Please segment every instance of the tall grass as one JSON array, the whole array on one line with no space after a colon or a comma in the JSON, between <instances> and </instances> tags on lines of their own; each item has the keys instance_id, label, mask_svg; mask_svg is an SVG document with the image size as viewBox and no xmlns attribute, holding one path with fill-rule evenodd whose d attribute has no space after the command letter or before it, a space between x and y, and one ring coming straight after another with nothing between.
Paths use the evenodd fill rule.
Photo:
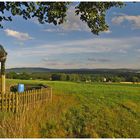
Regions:
<instances>
[{"instance_id":1,"label":"tall grass","mask_svg":"<svg viewBox=\"0 0 140 140\"><path fill-rule=\"evenodd\" d=\"M101 84L97 83L89 84L82 83L62 82L38 81L28 80L30 81L22 80L8 80L7 85L18 83L43 83L52 86L53 90L53 98L52 102L47 102L42 104L38 104L35 108L30 107L30 108L19 114L0 113L0 137L18 137L25 138L29 137L36 138L46 138L55 137L60 138L65 137L98 137L103 138L107 137L112 138L114 137L119 138L136 138L140 137L140 85L128 84L130 85L122 84Z\"/></svg>"}]
</instances>

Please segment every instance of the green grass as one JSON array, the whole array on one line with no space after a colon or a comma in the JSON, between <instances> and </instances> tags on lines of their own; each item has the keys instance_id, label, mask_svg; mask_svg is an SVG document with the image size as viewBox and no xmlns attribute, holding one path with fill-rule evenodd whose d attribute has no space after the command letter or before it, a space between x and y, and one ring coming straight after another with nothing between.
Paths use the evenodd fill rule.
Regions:
<instances>
[{"instance_id":1,"label":"green grass","mask_svg":"<svg viewBox=\"0 0 140 140\"><path fill-rule=\"evenodd\" d=\"M102 138L107 137L111 138L116 137L131 138L140 137L140 85L134 84L126 84L112 83L108 84L102 83L95 83L87 84L83 83L65 82L60 82L29 80L30 81L22 80L7 80L7 85L18 83L41 83L49 85L53 88L53 102L43 106L45 107L41 110L39 109L34 112L35 116L32 118L37 120L35 121L30 120L30 112L27 113L26 117L28 118L25 126L20 128L22 133L17 133L17 137L98 137ZM21 129L32 129L27 133ZM8 135L14 137L9 131L5 136ZM32 128L30 128L31 123L34 123Z\"/></svg>"}]
</instances>

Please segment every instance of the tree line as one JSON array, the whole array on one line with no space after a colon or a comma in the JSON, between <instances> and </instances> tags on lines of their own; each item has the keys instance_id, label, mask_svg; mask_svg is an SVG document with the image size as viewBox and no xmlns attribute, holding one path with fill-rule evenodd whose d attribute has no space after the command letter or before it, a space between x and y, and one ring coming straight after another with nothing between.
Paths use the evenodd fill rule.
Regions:
<instances>
[{"instance_id":1,"label":"tree line","mask_svg":"<svg viewBox=\"0 0 140 140\"><path fill-rule=\"evenodd\" d=\"M57 81L66 81L83 82L140 82L140 73L115 73L111 74L107 73L101 74L87 74L69 73L38 73L28 73L24 72L20 73L12 72L8 72L10 73L7 73L6 77L10 79L15 79L32 80L30 79L34 80L38 79L42 80Z\"/></svg>"}]
</instances>

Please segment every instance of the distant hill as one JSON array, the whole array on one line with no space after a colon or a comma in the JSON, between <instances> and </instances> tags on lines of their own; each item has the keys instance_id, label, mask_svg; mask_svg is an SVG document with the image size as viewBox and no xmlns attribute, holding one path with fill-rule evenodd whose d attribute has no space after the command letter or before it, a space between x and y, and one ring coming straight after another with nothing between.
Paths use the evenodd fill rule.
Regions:
<instances>
[{"instance_id":1,"label":"distant hill","mask_svg":"<svg viewBox=\"0 0 140 140\"><path fill-rule=\"evenodd\" d=\"M98 74L103 73L124 73L128 72L133 73L140 73L140 69L55 69L43 68L37 67L39 68L29 67L25 67L21 68L14 68L6 69L6 72L13 72L20 73L24 72L29 73L37 73L35 72L40 73L44 72L43 73L53 72L57 72L72 73L82 73L80 74L85 73L100 73Z\"/></svg>"},{"instance_id":2,"label":"distant hill","mask_svg":"<svg viewBox=\"0 0 140 140\"><path fill-rule=\"evenodd\" d=\"M6 72L13 72L20 73L24 72L28 73L39 72L49 72L52 70L45 68L40 68L26 67L27 68L24 67L22 68L14 68L6 69Z\"/></svg>"}]
</instances>

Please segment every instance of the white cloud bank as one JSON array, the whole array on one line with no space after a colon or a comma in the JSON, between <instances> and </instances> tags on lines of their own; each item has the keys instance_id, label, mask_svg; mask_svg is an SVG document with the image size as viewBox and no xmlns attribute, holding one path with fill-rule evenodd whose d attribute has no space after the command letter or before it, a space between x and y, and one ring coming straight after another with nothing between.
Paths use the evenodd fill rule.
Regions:
<instances>
[{"instance_id":1,"label":"white cloud bank","mask_svg":"<svg viewBox=\"0 0 140 140\"><path fill-rule=\"evenodd\" d=\"M15 50L7 50L9 55L8 64L9 65L13 67L28 66L44 67L59 68L84 68L82 67L89 68L102 67L106 68L112 67L110 68L121 67L126 67L124 68L130 67L134 68L137 67L135 66L140 67L139 63L135 62L129 62L129 60L123 60L123 59L119 61L119 57L124 55L128 58L130 52L134 53L139 51L139 49L138 45L140 44L140 40L139 37L132 37L128 38L98 38L79 40L57 41L57 42L42 44L42 45L18 48ZM104 57L99 59L95 61L95 60L90 61L88 60L84 62L76 62L79 61L78 57L83 58L82 55L88 53L92 53L94 57L94 53L99 54L97 55L102 56L102 54L106 54L109 56L105 58ZM110 60L110 56L108 55L113 54L111 53L117 54L117 59L114 55L115 62L113 61L108 61ZM73 56L77 56L77 60L76 58L74 61L72 57L68 59L65 56L67 55L68 57L69 54ZM59 56L64 56L64 57L64 60L59 61ZM58 57L58 60L53 61L50 59L57 59ZM39 60L45 59L45 62ZM50 58L47 61L46 58ZM31 61L26 61L29 60Z\"/></svg>"},{"instance_id":2,"label":"white cloud bank","mask_svg":"<svg viewBox=\"0 0 140 140\"><path fill-rule=\"evenodd\" d=\"M119 15L121 16L117 16L113 18L112 19L112 23L120 25L121 24L126 21L130 22L132 24L132 28L136 29L140 29L140 15L135 15L137 16L132 15L134 16L130 15Z\"/></svg>"},{"instance_id":3,"label":"white cloud bank","mask_svg":"<svg viewBox=\"0 0 140 140\"><path fill-rule=\"evenodd\" d=\"M4 31L6 34L7 35L15 38L19 40L24 41L29 40L34 38L32 37L27 33L20 32L13 30L9 29L5 29Z\"/></svg>"},{"instance_id":4,"label":"white cloud bank","mask_svg":"<svg viewBox=\"0 0 140 140\"><path fill-rule=\"evenodd\" d=\"M34 56L38 57L42 56L55 55L72 54L89 53L106 53L110 52L121 53L127 53L128 50L133 48L139 44L140 44L140 40L139 37L134 37L132 38L99 38L80 40L64 41L60 41L53 43L49 43L42 45L30 47L15 49L17 50L9 50L11 51L10 54L17 52L16 54L20 56Z\"/></svg>"}]
</instances>

